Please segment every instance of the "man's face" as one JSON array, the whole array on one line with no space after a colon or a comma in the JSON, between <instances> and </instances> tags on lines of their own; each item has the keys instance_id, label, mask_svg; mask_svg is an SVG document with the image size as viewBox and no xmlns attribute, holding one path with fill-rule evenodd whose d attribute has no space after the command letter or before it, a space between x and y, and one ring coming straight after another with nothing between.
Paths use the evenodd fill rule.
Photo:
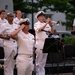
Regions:
<instances>
[{"instance_id":1,"label":"man's face","mask_svg":"<svg viewBox=\"0 0 75 75\"><path fill-rule=\"evenodd\" d=\"M29 31L29 25L25 25L25 28L23 28L27 31Z\"/></svg>"},{"instance_id":2,"label":"man's face","mask_svg":"<svg viewBox=\"0 0 75 75\"><path fill-rule=\"evenodd\" d=\"M5 17L5 12L2 12L0 16L3 20Z\"/></svg>"},{"instance_id":3,"label":"man's face","mask_svg":"<svg viewBox=\"0 0 75 75\"><path fill-rule=\"evenodd\" d=\"M42 15L38 17L38 19L40 22L44 22L45 18L45 17L46 16Z\"/></svg>"},{"instance_id":4,"label":"man's face","mask_svg":"<svg viewBox=\"0 0 75 75\"><path fill-rule=\"evenodd\" d=\"M8 21L10 22L11 21L12 22L14 17L13 14L9 14L7 17Z\"/></svg>"}]
</instances>

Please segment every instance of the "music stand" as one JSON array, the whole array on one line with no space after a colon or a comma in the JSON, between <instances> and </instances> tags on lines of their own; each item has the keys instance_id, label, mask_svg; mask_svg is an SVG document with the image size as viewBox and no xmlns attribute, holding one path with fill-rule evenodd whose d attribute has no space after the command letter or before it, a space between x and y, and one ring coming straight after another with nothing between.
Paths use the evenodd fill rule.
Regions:
<instances>
[{"instance_id":1,"label":"music stand","mask_svg":"<svg viewBox=\"0 0 75 75\"><path fill-rule=\"evenodd\" d=\"M75 31L71 31L71 34L74 35L75 35Z\"/></svg>"},{"instance_id":2,"label":"music stand","mask_svg":"<svg viewBox=\"0 0 75 75\"><path fill-rule=\"evenodd\" d=\"M47 54L52 53L52 69L53 67L53 53L57 53L56 52L58 53L60 48L60 38L46 38L44 43L43 52L44 53L49 53ZM58 70L59 68L59 62L58 64ZM53 73L52 72L52 74L53 74ZM58 74L59 74L59 73L58 72Z\"/></svg>"},{"instance_id":3,"label":"music stand","mask_svg":"<svg viewBox=\"0 0 75 75\"><path fill-rule=\"evenodd\" d=\"M59 47L60 43L60 38L46 38L44 43L43 52L44 53L53 53L58 52Z\"/></svg>"}]
</instances>

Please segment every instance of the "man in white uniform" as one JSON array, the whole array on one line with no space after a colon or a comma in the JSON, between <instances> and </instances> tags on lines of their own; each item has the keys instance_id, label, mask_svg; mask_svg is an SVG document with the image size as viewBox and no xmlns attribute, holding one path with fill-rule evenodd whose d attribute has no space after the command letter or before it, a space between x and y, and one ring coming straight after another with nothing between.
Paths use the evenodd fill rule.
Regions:
<instances>
[{"instance_id":1,"label":"man in white uniform","mask_svg":"<svg viewBox=\"0 0 75 75\"><path fill-rule=\"evenodd\" d=\"M0 10L0 27L1 28L1 26L4 24L2 23L7 23L7 20L5 18L5 10ZM0 47L3 47L3 39L0 38ZM0 29L0 30L1 30L1 29Z\"/></svg>"},{"instance_id":2,"label":"man in white uniform","mask_svg":"<svg viewBox=\"0 0 75 75\"><path fill-rule=\"evenodd\" d=\"M13 21L15 24L20 24L18 23L22 20L21 16L22 18L22 12L19 10L16 11L16 16Z\"/></svg>"},{"instance_id":3,"label":"man in white uniform","mask_svg":"<svg viewBox=\"0 0 75 75\"><path fill-rule=\"evenodd\" d=\"M17 43L15 39L13 38L11 38L11 33L18 28L18 25L14 24L13 23L13 17L14 17L12 13L11 12L7 14L7 17L8 23L6 23L1 27L0 38L4 39L4 48L5 58L6 60L4 62L4 75L13 75L13 71L15 63L14 60L14 56L16 55L17 51Z\"/></svg>"},{"instance_id":4,"label":"man in white uniform","mask_svg":"<svg viewBox=\"0 0 75 75\"><path fill-rule=\"evenodd\" d=\"M45 20L45 13L43 11L39 11L38 13L37 11L36 17L38 20L39 21L34 24L34 28L36 33L36 45L35 45L37 49L36 50L36 75L45 75L45 69L44 69L47 57L47 53L42 53L42 51L44 44L45 38L48 38L48 34L47 36L46 32L43 31L50 31L52 34L54 30L53 31L52 23L50 18L47 19L46 23L44 22Z\"/></svg>"},{"instance_id":5,"label":"man in white uniform","mask_svg":"<svg viewBox=\"0 0 75 75\"><path fill-rule=\"evenodd\" d=\"M24 19L20 22L20 24L21 26L16 30L12 33L12 37L16 38L14 37L16 37L18 42L18 54L16 62L17 69L18 75L32 75L33 67L33 50L34 40L34 36L28 32L29 30L29 22L28 18Z\"/></svg>"}]
</instances>

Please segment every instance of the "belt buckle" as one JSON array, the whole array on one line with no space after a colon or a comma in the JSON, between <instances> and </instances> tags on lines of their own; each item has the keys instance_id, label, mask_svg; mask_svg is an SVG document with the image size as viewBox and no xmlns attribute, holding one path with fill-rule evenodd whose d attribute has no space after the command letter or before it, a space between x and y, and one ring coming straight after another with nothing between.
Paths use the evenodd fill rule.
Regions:
<instances>
[{"instance_id":1,"label":"belt buckle","mask_svg":"<svg viewBox=\"0 0 75 75\"><path fill-rule=\"evenodd\" d=\"M31 55L30 58L32 57Z\"/></svg>"}]
</instances>

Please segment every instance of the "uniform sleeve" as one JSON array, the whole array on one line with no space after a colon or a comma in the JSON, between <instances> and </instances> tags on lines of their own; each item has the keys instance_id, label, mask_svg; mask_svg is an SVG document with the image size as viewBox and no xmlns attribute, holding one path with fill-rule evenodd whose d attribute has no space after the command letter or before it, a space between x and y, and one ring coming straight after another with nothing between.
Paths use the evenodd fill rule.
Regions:
<instances>
[{"instance_id":1,"label":"uniform sleeve","mask_svg":"<svg viewBox=\"0 0 75 75\"><path fill-rule=\"evenodd\" d=\"M74 18L73 25L74 27L75 25L75 20Z\"/></svg>"},{"instance_id":2,"label":"uniform sleeve","mask_svg":"<svg viewBox=\"0 0 75 75\"><path fill-rule=\"evenodd\" d=\"M22 32L23 31L21 31L17 33L18 38L21 36Z\"/></svg>"},{"instance_id":3,"label":"uniform sleeve","mask_svg":"<svg viewBox=\"0 0 75 75\"><path fill-rule=\"evenodd\" d=\"M3 24L0 28L0 34L4 34L4 33L6 30L5 24Z\"/></svg>"},{"instance_id":4,"label":"uniform sleeve","mask_svg":"<svg viewBox=\"0 0 75 75\"><path fill-rule=\"evenodd\" d=\"M34 24L34 28L36 32L38 32L41 26L38 24Z\"/></svg>"},{"instance_id":5,"label":"uniform sleeve","mask_svg":"<svg viewBox=\"0 0 75 75\"><path fill-rule=\"evenodd\" d=\"M39 28L37 24L34 24L34 30L37 31L38 31Z\"/></svg>"}]
</instances>

